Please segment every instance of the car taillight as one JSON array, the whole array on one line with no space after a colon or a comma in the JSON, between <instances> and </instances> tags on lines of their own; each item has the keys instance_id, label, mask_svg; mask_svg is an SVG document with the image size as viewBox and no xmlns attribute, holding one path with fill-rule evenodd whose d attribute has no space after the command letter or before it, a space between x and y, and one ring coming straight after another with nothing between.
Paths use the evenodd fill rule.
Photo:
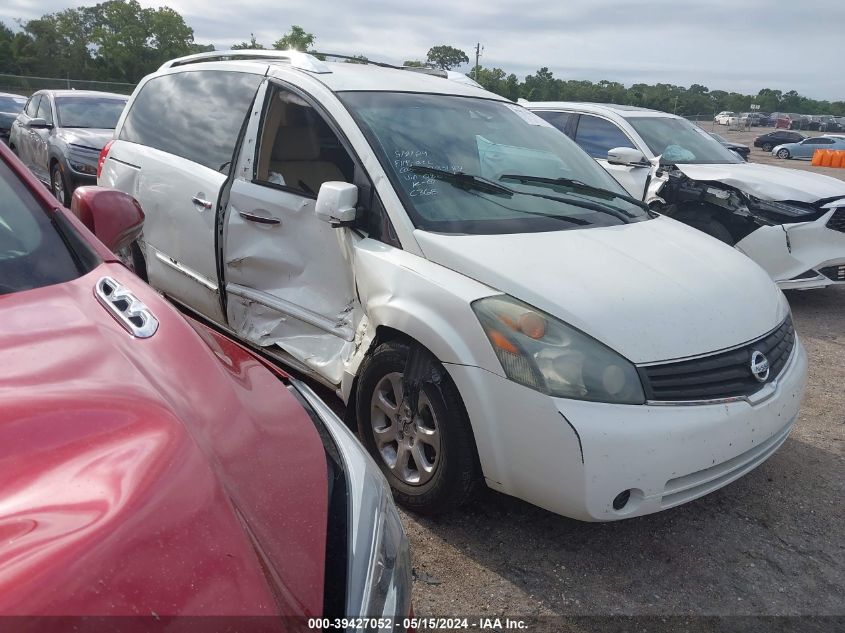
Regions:
<instances>
[{"instance_id":1,"label":"car taillight","mask_svg":"<svg viewBox=\"0 0 845 633\"><path fill-rule=\"evenodd\" d=\"M96 174L98 180L100 176L106 159L107 159L110 148L114 141L115 140L109 140L105 145L100 152L97 165L97 169Z\"/></svg>"}]
</instances>

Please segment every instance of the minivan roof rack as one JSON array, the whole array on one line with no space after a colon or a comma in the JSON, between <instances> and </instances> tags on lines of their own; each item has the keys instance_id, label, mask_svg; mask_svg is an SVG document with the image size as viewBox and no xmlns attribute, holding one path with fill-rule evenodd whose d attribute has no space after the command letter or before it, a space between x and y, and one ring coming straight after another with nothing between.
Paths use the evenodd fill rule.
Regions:
<instances>
[{"instance_id":1,"label":"minivan roof rack","mask_svg":"<svg viewBox=\"0 0 845 633\"><path fill-rule=\"evenodd\" d=\"M359 63L429 75L447 79L475 87L484 89L481 85L465 74L456 71L446 70L429 66L402 66L371 60L365 57L319 52L313 52L312 54L320 56L353 61Z\"/></svg>"},{"instance_id":2,"label":"minivan roof rack","mask_svg":"<svg viewBox=\"0 0 845 633\"><path fill-rule=\"evenodd\" d=\"M164 63L159 70L196 63L214 61L241 60L265 60L288 61L292 67L318 74L332 73L328 66L312 54L294 50L257 50L248 49L244 50L213 51L194 54L174 59Z\"/></svg>"},{"instance_id":3,"label":"minivan roof rack","mask_svg":"<svg viewBox=\"0 0 845 633\"><path fill-rule=\"evenodd\" d=\"M401 66L384 62L375 61L365 57L322 52L315 52L312 54L333 58L354 61L362 64L373 65L388 68L420 73L445 78L449 77L447 71L436 68L425 66L421 67L413 66Z\"/></svg>"}]
</instances>

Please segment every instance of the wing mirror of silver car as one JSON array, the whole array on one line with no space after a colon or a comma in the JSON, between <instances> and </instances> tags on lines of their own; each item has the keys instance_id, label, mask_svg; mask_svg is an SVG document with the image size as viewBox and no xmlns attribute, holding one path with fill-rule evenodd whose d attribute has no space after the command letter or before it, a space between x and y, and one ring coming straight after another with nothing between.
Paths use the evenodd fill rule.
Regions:
<instances>
[{"instance_id":1,"label":"wing mirror of silver car","mask_svg":"<svg viewBox=\"0 0 845 633\"><path fill-rule=\"evenodd\" d=\"M648 167L649 163L647 162L643 153L637 149L625 147L618 147L608 151L607 158L608 162L613 165L619 165L635 167Z\"/></svg>"},{"instance_id":2,"label":"wing mirror of silver car","mask_svg":"<svg viewBox=\"0 0 845 633\"><path fill-rule=\"evenodd\" d=\"M316 200L315 211L318 218L333 225L337 226L356 220L357 211L358 189L354 184L338 181L330 181L322 183Z\"/></svg>"},{"instance_id":3,"label":"wing mirror of silver car","mask_svg":"<svg viewBox=\"0 0 845 633\"><path fill-rule=\"evenodd\" d=\"M71 210L81 221L107 248L116 253L130 244L139 236L143 227L144 215L139 203L132 197L125 193L117 190L94 186L84 186L76 189L72 197Z\"/></svg>"},{"instance_id":4,"label":"wing mirror of silver car","mask_svg":"<svg viewBox=\"0 0 845 633\"><path fill-rule=\"evenodd\" d=\"M48 122L43 118L33 118L27 123L27 127L34 129L49 129L53 127L53 124Z\"/></svg>"}]
</instances>

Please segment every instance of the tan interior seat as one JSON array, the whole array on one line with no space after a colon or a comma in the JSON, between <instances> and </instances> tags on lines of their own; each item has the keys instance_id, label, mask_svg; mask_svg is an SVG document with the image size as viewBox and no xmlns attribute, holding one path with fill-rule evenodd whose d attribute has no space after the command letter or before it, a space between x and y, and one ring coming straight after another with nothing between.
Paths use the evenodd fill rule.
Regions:
<instances>
[{"instance_id":1,"label":"tan interior seat","mask_svg":"<svg viewBox=\"0 0 845 633\"><path fill-rule=\"evenodd\" d=\"M292 126L283 126L278 129L270 159L269 171L281 174L286 186L303 189L317 194L323 182L332 181L346 181L344 175L336 164L320 159L320 147L316 129L312 127Z\"/></svg>"}]
</instances>

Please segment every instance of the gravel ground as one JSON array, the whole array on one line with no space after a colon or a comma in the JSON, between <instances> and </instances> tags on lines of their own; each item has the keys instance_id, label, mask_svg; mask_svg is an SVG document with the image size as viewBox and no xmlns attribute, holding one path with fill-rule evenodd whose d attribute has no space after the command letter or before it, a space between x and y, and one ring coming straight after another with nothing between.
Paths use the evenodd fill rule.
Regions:
<instances>
[{"instance_id":1,"label":"gravel ground","mask_svg":"<svg viewBox=\"0 0 845 633\"><path fill-rule=\"evenodd\" d=\"M411 542L415 578L413 595L416 614L424 616L465 615L483 616L608 615L709 616L732 615L845 615L845 527L843 509L845 494L845 460L843 454L845 403L845 286L835 289L789 293L795 324L810 356L809 384L798 423L788 440L772 458L740 480L697 501L658 514L613 523L591 524L567 519L489 490L469 508L444 517L428 518L402 513ZM845 169L818 169L798 161L782 161L754 148L751 161L813 170L845 179ZM718 130L724 136L750 145L760 130L738 133ZM777 630L772 621L740 622L738 630ZM571 630L594 630L598 621L592 620ZM830 622L822 622L818 630L829 630ZM698 630L693 624L682 630Z\"/></svg>"}]
</instances>

